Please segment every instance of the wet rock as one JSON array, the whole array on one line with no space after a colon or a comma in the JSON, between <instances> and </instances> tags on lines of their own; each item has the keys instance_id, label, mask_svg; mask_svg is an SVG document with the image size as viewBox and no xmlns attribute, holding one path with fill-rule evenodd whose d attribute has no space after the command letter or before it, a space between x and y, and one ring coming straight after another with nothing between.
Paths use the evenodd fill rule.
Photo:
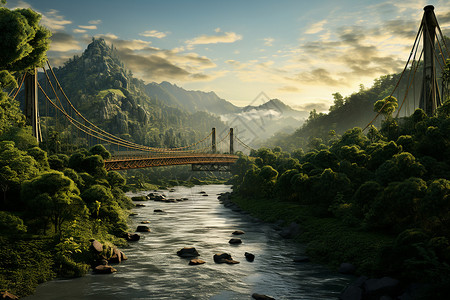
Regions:
<instances>
[{"instance_id":1,"label":"wet rock","mask_svg":"<svg viewBox=\"0 0 450 300\"><path fill-rule=\"evenodd\" d=\"M242 242L242 240L238 238L233 238L229 240L229 243L232 244L241 244Z\"/></svg>"},{"instance_id":2,"label":"wet rock","mask_svg":"<svg viewBox=\"0 0 450 300\"><path fill-rule=\"evenodd\" d=\"M310 260L311 259L307 256L298 256L300 257L296 257L292 260L295 262L300 263L305 262L309 262Z\"/></svg>"},{"instance_id":3,"label":"wet rock","mask_svg":"<svg viewBox=\"0 0 450 300\"><path fill-rule=\"evenodd\" d=\"M247 260L247 261L252 262L254 261L255 257L255 255L251 253L247 252L244 253L246 254L244 254Z\"/></svg>"},{"instance_id":4,"label":"wet rock","mask_svg":"<svg viewBox=\"0 0 450 300\"><path fill-rule=\"evenodd\" d=\"M200 191L199 194L206 194L206 192L204 191Z\"/></svg>"},{"instance_id":5,"label":"wet rock","mask_svg":"<svg viewBox=\"0 0 450 300\"><path fill-rule=\"evenodd\" d=\"M140 225L139 225L136 230L136 232L149 232L151 231L149 227L148 226Z\"/></svg>"},{"instance_id":6,"label":"wet rock","mask_svg":"<svg viewBox=\"0 0 450 300\"><path fill-rule=\"evenodd\" d=\"M151 222L147 220L145 221L141 221L140 224L148 224Z\"/></svg>"},{"instance_id":7,"label":"wet rock","mask_svg":"<svg viewBox=\"0 0 450 300\"><path fill-rule=\"evenodd\" d=\"M289 239L295 237L300 231L300 227L296 222L292 222L289 226L286 227L281 230L280 235L284 238Z\"/></svg>"},{"instance_id":8,"label":"wet rock","mask_svg":"<svg viewBox=\"0 0 450 300\"><path fill-rule=\"evenodd\" d=\"M129 215L130 217L139 215L136 213L130 213Z\"/></svg>"},{"instance_id":9,"label":"wet rock","mask_svg":"<svg viewBox=\"0 0 450 300\"><path fill-rule=\"evenodd\" d=\"M135 207L144 207L147 205L143 204L137 203L139 204L135 204Z\"/></svg>"},{"instance_id":10,"label":"wet rock","mask_svg":"<svg viewBox=\"0 0 450 300\"><path fill-rule=\"evenodd\" d=\"M234 260L233 259L230 254L226 253L218 253L213 256L214 262L219 263L236 264L240 263L239 262Z\"/></svg>"},{"instance_id":11,"label":"wet rock","mask_svg":"<svg viewBox=\"0 0 450 300\"><path fill-rule=\"evenodd\" d=\"M99 274L113 274L111 273L117 272L117 270L111 266L107 265L98 265L93 269L94 273Z\"/></svg>"},{"instance_id":12,"label":"wet rock","mask_svg":"<svg viewBox=\"0 0 450 300\"><path fill-rule=\"evenodd\" d=\"M190 199L187 198L181 198L182 201L186 201Z\"/></svg>"},{"instance_id":13,"label":"wet rock","mask_svg":"<svg viewBox=\"0 0 450 300\"><path fill-rule=\"evenodd\" d=\"M208 194L202 194L202 196L208 196Z\"/></svg>"},{"instance_id":14,"label":"wet rock","mask_svg":"<svg viewBox=\"0 0 450 300\"><path fill-rule=\"evenodd\" d=\"M235 230L235 231L231 233L234 235L241 235L245 234L245 232L241 230Z\"/></svg>"},{"instance_id":15,"label":"wet rock","mask_svg":"<svg viewBox=\"0 0 450 300\"><path fill-rule=\"evenodd\" d=\"M275 300L275 299L269 296L263 294L253 293L252 296L253 299L260 300Z\"/></svg>"},{"instance_id":16,"label":"wet rock","mask_svg":"<svg viewBox=\"0 0 450 300\"><path fill-rule=\"evenodd\" d=\"M181 257L195 257L200 256L200 255L196 249L194 248L196 247L185 247L177 251L177 255Z\"/></svg>"},{"instance_id":17,"label":"wet rock","mask_svg":"<svg viewBox=\"0 0 450 300\"><path fill-rule=\"evenodd\" d=\"M369 279L364 282L364 286L365 292L367 295L372 297L375 296L380 296L392 293L398 287L399 283L400 282L396 279L388 277L382 277L384 278L376 279Z\"/></svg>"},{"instance_id":18,"label":"wet rock","mask_svg":"<svg viewBox=\"0 0 450 300\"><path fill-rule=\"evenodd\" d=\"M7 291L2 291L4 292L0 292L1 299L19 299L19 297L15 296L16 295L10 293Z\"/></svg>"},{"instance_id":19,"label":"wet rock","mask_svg":"<svg viewBox=\"0 0 450 300\"><path fill-rule=\"evenodd\" d=\"M113 253L109 260L109 262L114 263L121 263L122 259L123 256L127 257L117 248L113 248Z\"/></svg>"},{"instance_id":20,"label":"wet rock","mask_svg":"<svg viewBox=\"0 0 450 300\"><path fill-rule=\"evenodd\" d=\"M192 259L189 261L189 265L198 265L206 263L206 262L200 259Z\"/></svg>"},{"instance_id":21,"label":"wet rock","mask_svg":"<svg viewBox=\"0 0 450 300\"><path fill-rule=\"evenodd\" d=\"M131 233L126 233L124 237L127 241L138 241L140 240L140 236L139 234Z\"/></svg>"},{"instance_id":22,"label":"wet rock","mask_svg":"<svg viewBox=\"0 0 450 300\"><path fill-rule=\"evenodd\" d=\"M160 209L154 209L154 213L164 213L166 212Z\"/></svg>"},{"instance_id":23,"label":"wet rock","mask_svg":"<svg viewBox=\"0 0 450 300\"><path fill-rule=\"evenodd\" d=\"M174 190L173 188L168 191L170 192L175 192L175 188Z\"/></svg>"},{"instance_id":24,"label":"wet rock","mask_svg":"<svg viewBox=\"0 0 450 300\"><path fill-rule=\"evenodd\" d=\"M92 240L91 243L91 245L92 249L98 253L101 253L103 250L103 246L100 242L96 240Z\"/></svg>"},{"instance_id":25,"label":"wet rock","mask_svg":"<svg viewBox=\"0 0 450 300\"><path fill-rule=\"evenodd\" d=\"M150 199L146 196L135 196L130 199L133 201L147 201Z\"/></svg>"},{"instance_id":26,"label":"wet rock","mask_svg":"<svg viewBox=\"0 0 450 300\"><path fill-rule=\"evenodd\" d=\"M339 268L338 271L339 273L344 274L354 274L356 270L355 266L353 264L349 263L342 263Z\"/></svg>"}]
</instances>

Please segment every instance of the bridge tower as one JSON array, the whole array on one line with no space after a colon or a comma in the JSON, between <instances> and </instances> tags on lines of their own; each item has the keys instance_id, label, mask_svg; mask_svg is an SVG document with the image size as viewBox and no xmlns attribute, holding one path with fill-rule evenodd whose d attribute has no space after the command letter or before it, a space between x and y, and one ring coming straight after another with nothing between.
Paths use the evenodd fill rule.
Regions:
<instances>
[{"instance_id":1,"label":"bridge tower","mask_svg":"<svg viewBox=\"0 0 450 300\"><path fill-rule=\"evenodd\" d=\"M428 116L432 116L436 114L437 107L441 105L438 95L438 88L436 75L435 58L436 28L438 25L434 10L434 6L430 5L424 7L424 13L422 21L423 37L423 53L424 57L423 64L423 80L421 90L421 94L419 103L419 107L425 111Z\"/></svg>"},{"instance_id":2,"label":"bridge tower","mask_svg":"<svg viewBox=\"0 0 450 300\"><path fill-rule=\"evenodd\" d=\"M230 128L230 154L234 154L234 143L233 145L234 137L233 128Z\"/></svg>"},{"instance_id":3,"label":"bridge tower","mask_svg":"<svg viewBox=\"0 0 450 300\"><path fill-rule=\"evenodd\" d=\"M42 137L39 120L38 105L38 100L37 77L37 71L36 67L33 71L29 71L26 75L25 80L25 104L24 111L26 119L27 125L32 125L32 133L34 137L36 137L37 141L40 142L42 141Z\"/></svg>"},{"instance_id":4,"label":"bridge tower","mask_svg":"<svg viewBox=\"0 0 450 300\"><path fill-rule=\"evenodd\" d=\"M216 128L212 128L212 153L216 153Z\"/></svg>"}]
</instances>

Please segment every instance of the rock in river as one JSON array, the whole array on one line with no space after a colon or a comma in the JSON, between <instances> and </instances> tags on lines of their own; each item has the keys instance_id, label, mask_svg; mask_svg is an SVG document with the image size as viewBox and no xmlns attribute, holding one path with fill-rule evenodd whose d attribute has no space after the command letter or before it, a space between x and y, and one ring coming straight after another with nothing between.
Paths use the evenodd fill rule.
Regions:
<instances>
[{"instance_id":1,"label":"rock in river","mask_svg":"<svg viewBox=\"0 0 450 300\"><path fill-rule=\"evenodd\" d=\"M139 225L136 230L136 232L149 232L151 231L149 227L148 226L140 225Z\"/></svg>"},{"instance_id":2,"label":"rock in river","mask_svg":"<svg viewBox=\"0 0 450 300\"><path fill-rule=\"evenodd\" d=\"M246 254L244 254L247 260L247 261L252 262L254 261L255 257L255 255L251 253L247 252L244 253Z\"/></svg>"},{"instance_id":3,"label":"rock in river","mask_svg":"<svg viewBox=\"0 0 450 300\"><path fill-rule=\"evenodd\" d=\"M177 251L177 255L181 257L195 257L200 256L200 255L197 250L193 247L185 247Z\"/></svg>"},{"instance_id":4,"label":"rock in river","mask_svg":"<svg viewBox=\"0 0 450 300\"><path fill-rule=\"evenodd\" d=\"M124 236L124 238L128 241L138 241L140 240L140 236L139 234L127 233Z\"/></svg>"},{"instance_id":5,"label":"rock in river","mask_svg":"<svg viewBox=\"0 0 450 300\"><path fill-rule=\"evenodd\" d=\"M259 294L255 293L253 295L252 293L252 298L258 300L275 300L275 299L269 296L263 294Z\"/></svg>"},{"instance_id":6,"label":"rock in river","mask_svg":"<svg viewBox=\"0 0 450 300\"><path fill-rule=\"evenodd\" d=\"M94 273L99 274L111 274L117 271L116 269L109 265L98 265L93 269Z\"/></svg>"},{"instance_id":7,"label":"rock in river","mask_svg":"<svg viewBox=\"0 0 450 300\"><path fill-rule=\"evenodd\" d=\"M242 242L242 240L238 238L233 238L229 240L229 243L232 244L241 244Z\"/></svg>"},{"instance_id":8,"label":"rock in river","mask_svg":"<svg viewBox=\"0 0 450 300\"><path fill-rule=\"evenodd\" d=\"M189 263L189 265L198 265L203 264L206 262L200 259L191 259Z\"/></svg>"},{"instance_id":9,"label":"rock in river","mask_svg":"<svg viewBox=\"0 0 450 300\"><path fill-rule=\"evenodd\" d=\"M239 262L234 260L233 259L230 254L226 253L218 253L213 256L214 262L219 263L236 264L240 263Z\"/></svg>"},{"instance_id":10,"label":"rock in river","mask_svg":"<svg viewBox=\"0 0 450 300\"><path fill-rule=\"evenodd\" d=\"M245 232L241 230L237 230L232 233L234 235L240 235L245 234Z\"/></svg>"}]
</instances>

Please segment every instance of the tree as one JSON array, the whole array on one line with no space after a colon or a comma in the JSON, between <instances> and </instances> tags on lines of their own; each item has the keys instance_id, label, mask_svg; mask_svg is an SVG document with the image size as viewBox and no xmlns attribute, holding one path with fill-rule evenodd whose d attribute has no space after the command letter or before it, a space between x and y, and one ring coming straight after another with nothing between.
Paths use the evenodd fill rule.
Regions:
<instances>
[{"instance_id":1,"label":"tree","mask_svg":"<svg viewBox=\"0 0 450 300\"><path fill-rule=\"evenodd\" d=\"M28 208L27 212L31 215L32 218L37 218L43 221L44 232L49 221L53 224L55 234L61 234L62 227L65 222L73 220L87 216L87 210L85 205L79 195L79 191L74 182L62 173L57 171L51 171L44 173L34 179L23 182L21 193L21 197L26 203Z\"/></svg>"},{"instance_id":2,"label":"tree","mask_svg":"<svg viewBox=\"0 0 450 300\"><path fill-rule=\"evenodd\" d=\"M374 105L374 111L378 113L378 112L384 115L386 119L390 118L398 106L398 102L396 98L392 96L389 96L381 100L378 100Z\"/></svg>"},{"instance_id":3,"label":"tree","mask_svg":"<svg viewBox=\"0 0 450 300\"><path fill-rule=\"evenodd\" d=\"M338 92L334 93L332 95L334 99L334 105L330 106L329 111L331 112L338 109L344 105L344 97Z\"/></svg>"}]
</instances>

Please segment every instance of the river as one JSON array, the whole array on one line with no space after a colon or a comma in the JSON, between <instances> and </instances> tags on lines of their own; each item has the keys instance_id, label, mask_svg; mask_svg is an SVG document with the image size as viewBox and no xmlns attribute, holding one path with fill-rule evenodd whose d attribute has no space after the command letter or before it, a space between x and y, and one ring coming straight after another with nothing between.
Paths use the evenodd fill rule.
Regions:
<instances>
[{"instance_id":1,"label":"river","mask_svg":"<svg viewBox=\"0 0 450 300\"><path fill-rule=\"evenodd\" d=\"M309 262L301 263L294 263L292 258L303 255L304 249L295 242L281 238L271 225L257 221L245 213L233 211L223 206L217 199L217 194L230 191L230 186L222 185L206 185L208 186L176 187L174 192L162 191L170 198L189 198L185 202L169 203L149 201L143 202L146 206L133 209L138 215L130 217L129 227L134 230L142 221L150 221L151 233L141 233L140 241L131 243L128 248L122 249L130 259L114 266L119 271L111 275L88 275L81 278L66 280L55 280L39 285L35 294L25 299L109 299L251 299L252 293L267 294L277 299L336 299L351 278L333 272L323 266ZM207 261L204 265L188 266L189 259L177 257L176 252L186 246L193 246L199 251L201 260ZM219 252L230 253L240 264L231 265L214 263L213 255ZM244 242L239 245L228 244L234 230L243 230L246 234L238 236ZM254 262L248 262L244 256L245 251L256 255ZM154 209L162 209L166 214L154 213ZM149 192L139 192L128 196L145 195ZM208 196L199 193L205 191Z\"/></svg>"}]
</instances>

